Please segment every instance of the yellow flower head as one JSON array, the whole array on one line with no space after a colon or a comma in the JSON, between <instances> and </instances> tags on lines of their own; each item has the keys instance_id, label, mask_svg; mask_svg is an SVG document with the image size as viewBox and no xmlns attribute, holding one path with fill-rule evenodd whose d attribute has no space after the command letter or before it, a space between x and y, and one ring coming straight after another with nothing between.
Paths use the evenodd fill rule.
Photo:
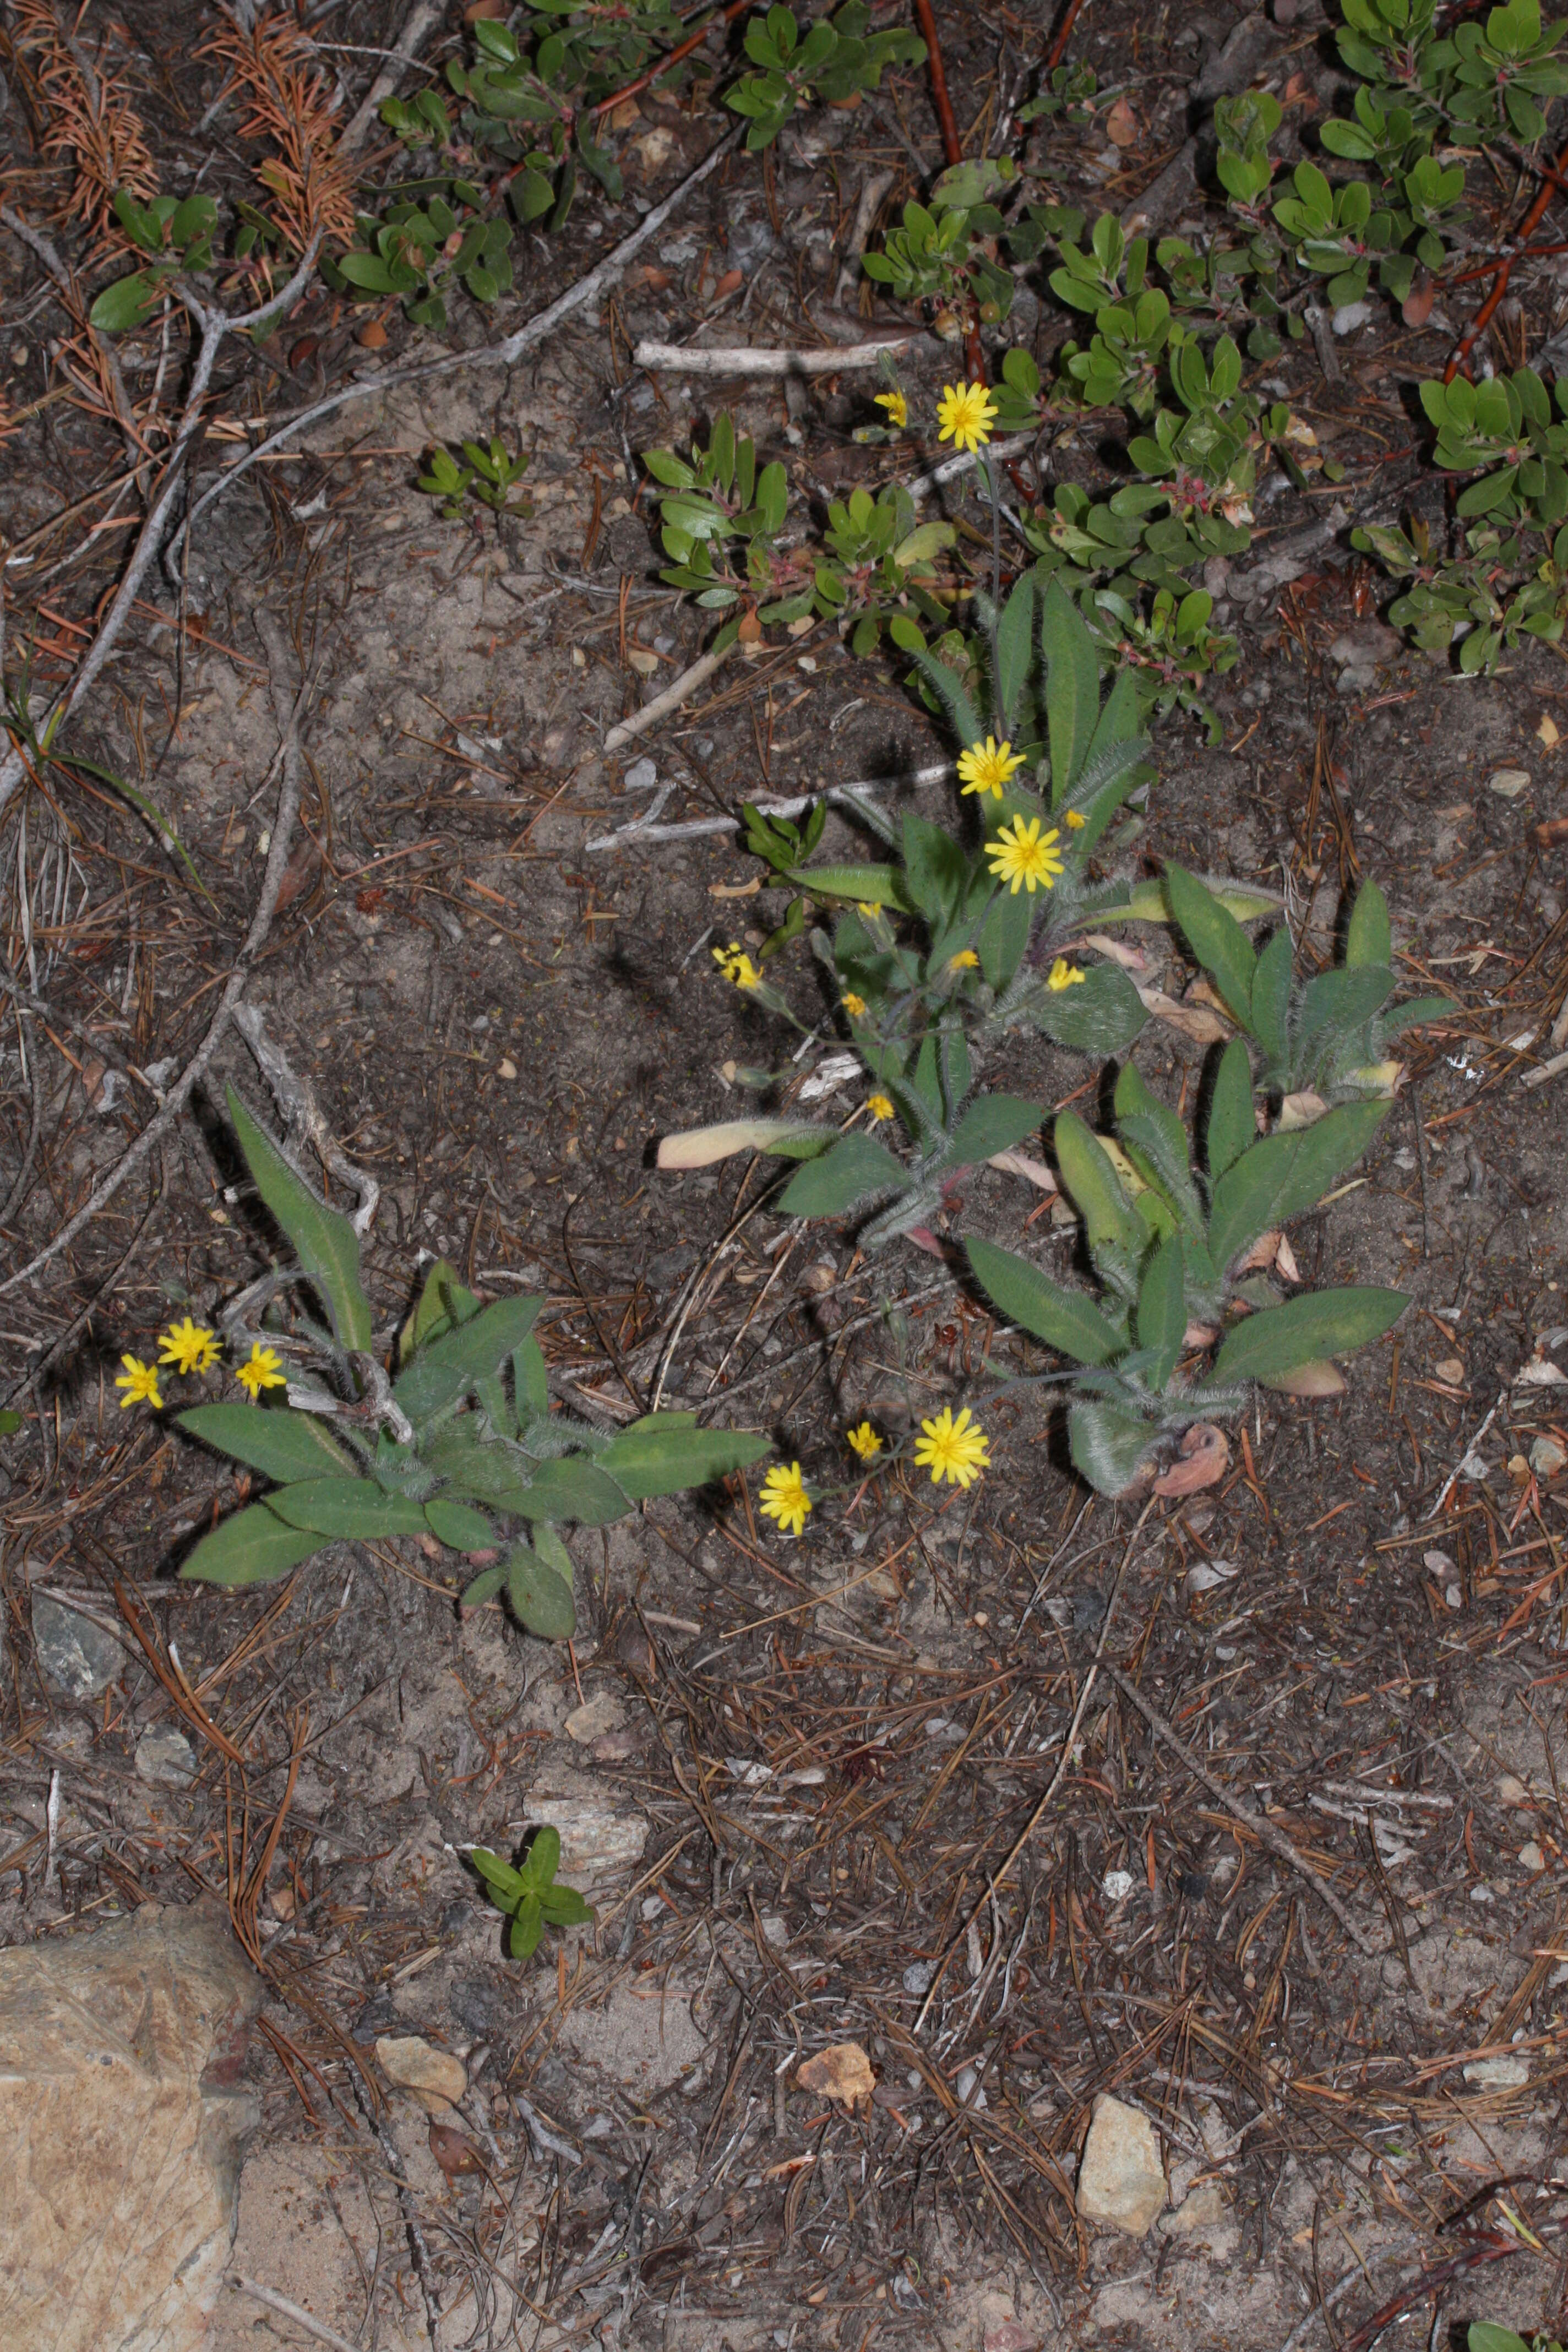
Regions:
<instances>
[{"instance_id":1,"label":"yellow flower head","mask_svg":"<svg viewBox=\"0 0 1568 2352\"><path fill-rule=\"evenodd\" d=\"M796 1462L788 1466L775 1465L766 1473L759 1505L764 1515L773 1519L782 1530L798 1537L802 1533L805 1518L813 1507L805 1488L800 1464Z\"/></svg>"},{"instance_id":2,"label":"yellow flower head","mask_svg":"<svg viewBox=\"0 0 1568 2352\"><path fill-rule=\"evenodd\" d=\"M1065 869L1065 861L1054 845L1059 837L1055 826L1042 834L1041 820L1018 817L1010 828L1004 824L995 840L986 845L994 877L1010 886L1011 894L1016 896L1022 885L1031 897L1038 886L1049 890Z\"/></svg>"},{"instance_id":3,"label":"yellow flower head","mask_svg":"<svg viewBox=\"0 0 1568 2352\"><path fill-rule=\"evenodd\" d=\"M715 948L710 951L722 977L742 990L750 991L761 985L762 974L737 942L731 941L727 948Z\"/></svg>"},{"instance_id":4,"label":"yellow flower head","mask_svg":"<svg viewBox=\"0 0 1568 2352\"><path fill-rule=\"evenodd\" d=\"M172 1367L182 1375L207 1370L216 1360L219 1351L216 1334L208 1328L197 1326L188 1316L159 1337L159 1360L162 1365Z\"/></svg>"},{"instance_id":5,"label":"yellow flower head","mask_svg":"<svg viewBox=\"0 0 1568 2352\"><path fill-rule=\"evenodd\" d=\"M878 1433L867 1419L857 1427L847 1433L847 1443L859 1459L868 1463L881 1452L881 1442Z\"/></svg>"},{"instance_id":6,"label":"yellow flower head","mask_svg":"<svg viewBox=\"0 0 1568 2352\"><path fill-rule=\"evenodd\" d=\"M954 971L968 969L976 969L979 965L979 959L976 951L971 949L965 949L955 953L949 961L948 970Z\"/></svg>"},{"instance_id":7,"label":"yellow flower head","mask_svg":"<svg viewBox=\"0 0 1568 2352\"><path fill-rule=\"evenodd\" d=\"M124 1391L121 1399L121 1410L140 1402L146 1402L155 1409L161 1409L163 1402L159 1390L157 1367L143 1363L131 1354L121 1356L123 1370L116 1376L115 1386Z\"/></svg>"},{"instance_id":8,"label":"yellow flower head","mask_svg":"<svg viewBox=\"0 0 1568 2352\"><path fill-rule=\"evenodd\" d=\"M254 1342L250 1358L236 1368L235 1377L247 1391L253 1402L258 1402L262 1390L287 1385L279 1357L275 1351Z\"/></svg>"},{"instance_id":9,"label":"yellow flower head","mask_svg":"<svg viewBox=\"0 0 1568 2352\"><path fill-rule=\"evenodd\" d=\"M891 1119L894 1116L895 1106L887 1095L878 1092L868 1097L867 1107L873 1119L879 1122Z\"/></svg>"},{"instance_id":10,"label":"yellow flower head","mask_svg":"<svg viewBox=\"0 0 1568 2352\"><path fill-rule=\"evenodd\" d=\"M857 992L849 991L844 993L840 1000L841 1005L853 1020L864 1018L868 1009L866 1001Z\"/></svg>"},{"instance_id":11,"label":"yellow flower head","mask_svg":"<svg viewBox=\"0 0 1568 2352\"><path fill-rule=\"evenodd\" d=\"M873 919L879 917L883 911L880 902L857 902L858 913L865 919Z\"/></svg>"},{"instance_id":12,"label":"yellow flower head","mask_svg":"<svg viewBox=\"0 0 1568 2352\"><path fill-rule=\"evenodd\" d=\"M1068 964L1065 958L1058 957L1053 962L1046 983L1051 992L1061 992L1075 984L1084 983L1086 976L1082 970Z\"/></svg>"},{"instance_id":13,"label":"yellow flower head","mask_svg":"<svg viewBox=\"0 0 1568 2352\"><path fill-rule=\"evenodd\" d=\"M986 387L980 382L946 386L937 409L940 441L952 440L957 450L975 453L989 440L998 412Z\"/></svg>"},{"instance_id":14,"label":"yellow flower head","mask_svg":"<svg viewBox=\"0 0 1568 2352\"><path fill-rule=\"evenodd\" d=\"M933 1484L946 1479L965 1490L990 1464L987 1438L965 1407L955 1421L949 1407L937 1419L921 1421L921 1435L915 1445L914 1459L918 1466L930 1467Z\"/></svg>"},{"instance_id":15,"label":"yellow flower head","mask_svg":"<svg viewBox=\"0 0 1568 2352\"><path fill-rule=\"evenodd\" d=\"M876 404L884 407L892 426L900 430L906 427L908 423L908 408L906 397L902 390L896 388L891 391L877 394L875 398Z\"/></svg>"},{"instance_id":16,"label":"yellow flower head","mask_svg":"<svg viewBox=\"0 0 1568 2352\"><path fill-rule=\"evenodd\" d=\"M1088 819L1084 814L1076 810L1070 810L1066 813L1065 822L1068 830L1075 831L1083 829L1087 826Z\"/></svg>"},{"instance_id":17,"label":"yellow flower head","mask_svg":"<svg viewBox=\"0 0 1568 2352\"><path fill-rule=\"evenodd\" d=\"M961 752L956 765L963 794L988 793L1001 798L1005 784L1025 763L1024 755L1013 752L1009 740L999 744L989 734L983 744L977 743Z\"/></svg>"}]
</instances>

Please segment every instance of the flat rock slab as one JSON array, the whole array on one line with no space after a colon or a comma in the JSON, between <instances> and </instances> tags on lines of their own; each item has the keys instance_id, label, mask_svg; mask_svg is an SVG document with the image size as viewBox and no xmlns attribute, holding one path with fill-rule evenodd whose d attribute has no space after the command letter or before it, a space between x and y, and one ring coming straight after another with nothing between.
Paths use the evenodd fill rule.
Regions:
<instances>
[{"instance_id":1,"label":"flat rock slab","mask_svg":"<svg viewBox=\"0 0 1568 2352\"><path fill-rule=\"evenodd\" d=\"M1091 2123L1075 2187L1077 2210L1083 2220L1113 2228L1133 2237L1142 2237L1166 2203L1166 2185L1154 2131L1144 2114L1105 2094L1094 2100Z\"/></svg>"},{"instance_id":2,"label":"flat rock slab","mask_svg":"<svg viewBox=\"0 0 1568 2352\"><path fill-rule=\"evenodd\" d=\"M218 1904L142 1907L124 1922L69 1939L0 1949L0 2352L191 2352L204 2342L232 2244L237 2179L244 2138L258 2119L258 2104L237 2077L262 1989Z\"/></svg>"}]
</instances>

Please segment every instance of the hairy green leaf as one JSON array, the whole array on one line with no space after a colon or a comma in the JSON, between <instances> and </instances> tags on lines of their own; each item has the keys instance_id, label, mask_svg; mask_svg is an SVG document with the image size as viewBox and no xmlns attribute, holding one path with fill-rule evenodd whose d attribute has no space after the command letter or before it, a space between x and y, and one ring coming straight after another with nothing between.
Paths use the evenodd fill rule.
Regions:
<instances>
[{"instance_id":1,"label":"hairy green leaf","mask_svg":"<svg viewBox=\"0 0 1568 2352\"><path fill-rule=\"evenodd\" d=\"M1026 1259L977 1236L967 1238L965 1247L977 1279L1001 1313L1039 1340L1080 1363L1098 1366L1110 1362L1125 1347L1125 1339L1087 1297L1054 1283Z\"/></svg>"},{"instance_id":2,"label":"hairy green leaf","mask_svg":"<svg viewBox=\"0 0 1568 2352\"><path fill-rule=\"evenodd\" d=\"M250 1404L214 1403L189 1409L176 1416L177 1425L192 1436L276 1480L289 1481L339 1473L353 1476L356 1467L353 1457L330 1435L321 1419L306 1412Z\"/></svg>"},{"instance_id":3,"label":"hairy green leaf","mask_svg":"<svg viewBox=\"0 0 1568 2352\"><path fill-rule=\"evenodd\" d=\"M324 1205L251 1116L231 1085L226 1090L229 1111L248 1168L262 1200L297 1253L302 1269L328 1307L339 1345L345 1350L369 1350L372 1341L372 1314L359 1280L360 1242L350 1219Z\"/></svg>"},{"instance_id":4,"label":"hairy green leaf","mask_svg":"<svg viewBox=\"0 0 1568 2352\"><path fill-rule=\"evenodd\" d=\"M424 1507L410 1496L384 1491L368 1477L319 1477L281 1487L268 1497L268 1507L290 1528L310 1531L325 1539L366 1539L423 1533L426 1524Z\"/></svg>"},{"instance_id":5,"label":"hairy green leaf","mask_svg":"<svg viewBox=\"0 0 1568 2352\"><path fill-rule=\"evenodd\" d=\"M321 1535L302 1532L284 1523L263 1503L241 1510L205 1535L183 1564L179 1573L184 1580L206 1581L230 1588L279 1580L324 1545Z\"/></svg>"},{"instance_id":6,"label":"hairy green leaf","mask_svg":"<svg viewBox=\"0 0 1568 2352\"><path fill-rule=\"evenodd\" d=\"M1376 1339L1391 1328L1410 1302L1405 1293L1368 1286L1342 1287L1294 1297L1280 1305L1248 1316L1228 1331L1215 1363L1216 1380L1262 1379L1288 1372L1305 1363L1348 1353Z\"/></svg>"},{"instance_id":7,"label":"hairy green leaf","mask_svg":"<svg viewBox=\"0 0 1568 2352\"><path fill-rule=\"evenodd\" d=\"M598 1455L598 1465L634 1502L683 1491L750 1466L771 1449L767 1436L752 1432L697 1429L689 1415L673 1413L649 1415L622 1430Z\"/></svg>"},{"instance_id":8,"label":"hairy green leaf","mask_svg":"<svg viewBox=\"0 0 1568 2352\"><path fill-rule=\"evenodd\" d=\"M777 1203L782 1214L799 1217L838 1216L886 1192L907 1189L910 1180L902 1165L870 1136L854 1132L845 1136L821 1157L801 1166Z\"/></svg>"}]
</instances>

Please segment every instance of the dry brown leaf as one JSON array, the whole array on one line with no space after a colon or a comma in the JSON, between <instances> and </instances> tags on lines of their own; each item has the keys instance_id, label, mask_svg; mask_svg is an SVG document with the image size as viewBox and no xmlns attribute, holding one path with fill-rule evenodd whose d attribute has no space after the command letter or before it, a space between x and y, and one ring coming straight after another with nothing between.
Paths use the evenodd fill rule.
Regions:
<instances>
[{"instance_id":1,"label":"dry brown leaf","mask_svg":"<svg viewBox=\"0 0 1568 2352\"><path fill-rule=\"evenodd\" d=\"M808 2058L798 2067L795 2081L801 2089L834 2101L853 2112L861 2102L869 2102L876 2079L865 2049L856 2042L830 2046Z\"/></svg>"},{"instance_id":2,"label":"dry brown leaf","mask_svg":"<svg viewBox=\"0 0 1568 2352\"><path fill-rule=\"evenodd\" d=\"M1118 98L1106 116L1104 126L1108 139L1120 149L1127 149L1135 144L1140 135L1137 123L1126 98L1124 94Z\"/></svg>"},{"instance_id":3,"label":"dry brown leaf","mask_svg":"<svg viewBox=\"0 0 1568 2352\"><path fill-rule=\"evenodd\" d=\"M1346 1381L1336 1365L1325 1360L1311 1361L1285 1373L1264 1377L1259 1383L1273 1391L1300 1399L1323 1398L1345 1393Z\"/></svg>"},{"instance_id":4,"label":"dry brown leaf","mask_svg":"<svg viewBox=\"0 0 1568 2352\"><path fill-rule=\"evenodd\" d=\"M480 2173L483 2168L479 2155L471 2143L462 2133L445 2124L431 2122L428 2136L430 2150L447 2179L450 2180L461 2175Z\"/></svg>"},{"instance_id":5,"label":"dry brown leaf","mask_svg":"<svg viewBox=\"0 0 1568 2352\"><path fill-rule=\"evenodd\" d=\"M1219 1482L1228 1465L1230 1449L1226 1435L1216 1425L1199 1423L1190 1427L1182 1437L1178 1461L1154 1481L1154 1493L1164 1498L1175 1498L1193 1494Z\"/></svg>"},{"instance_id":6,"label":"dry brown leaf","mask_svg":"<svg viewBox=\"0 0 1568 2352\"><path fill-rule=\"evenodd\" d=\"M1234 1033L1232 1024L1208 1010L1178 1003L1158 988L1139 987L1138 993L1147 1012L1196 1043L1205 1045L1227 1040Z\"/></svg>"},{"instance_id":7,"label":"dry brown leaf","mask_svg":"<svg viewBox=\"0 0 1568 2352\"><path fill-rule=\"evenodd\" d=\"M1425 325L1435 304L1436 289L1435 281L1426 271L1419 271L1401 307L1402 319L1407 328L1417 330Z\"/></svg>"}]
</instances>

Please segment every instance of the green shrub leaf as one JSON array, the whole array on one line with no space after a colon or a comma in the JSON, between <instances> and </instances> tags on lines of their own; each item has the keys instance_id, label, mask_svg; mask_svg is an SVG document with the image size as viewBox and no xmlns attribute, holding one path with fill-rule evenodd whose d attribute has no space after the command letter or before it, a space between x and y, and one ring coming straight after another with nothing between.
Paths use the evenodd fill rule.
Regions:
<instances>
[{"instance_id":1,"label":"green shrub leaf","mask_svg":"<svg viewBox=\"0 0 1568 2352\"><path fill-rule=\"evenodd\" d=\"M371 1479L356 1477L319 1477L279 1488L268 1498L268 1507L289 1528L310 1531L321 1538L359 1540L424 1533L426 1524L424 1507L408 1496L384 1491Z\"/></svg>"},{"instance_id":2,"label":"green shrub leaf","mask_svg":"<svg viewBox=\"0 0 1568 2352\"><path fill-rule=\"evenodd\" d=\"M618 1433L598 1456L598 1465L634 1502L683 1491L748 1467L771 1450L767 1436L748 1431L697 1430L684 1414L655 1414L632 1423Z\"/></svg>"}]
</instances>

